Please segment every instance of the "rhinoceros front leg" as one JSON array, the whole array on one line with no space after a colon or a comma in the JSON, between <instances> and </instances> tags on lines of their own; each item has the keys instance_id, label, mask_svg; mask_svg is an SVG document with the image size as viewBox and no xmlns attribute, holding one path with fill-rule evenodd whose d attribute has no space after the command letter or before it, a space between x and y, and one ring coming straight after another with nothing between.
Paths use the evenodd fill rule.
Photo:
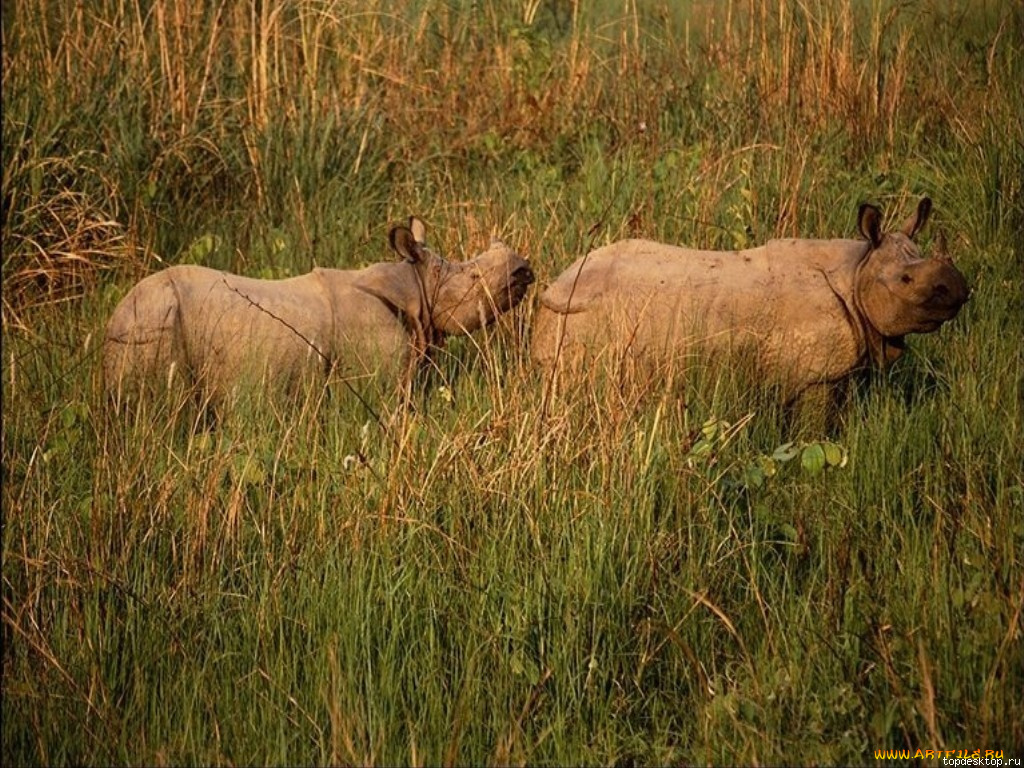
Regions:
<instances>
[{"instance_id":1,"label":"rhinoceros front leg","mask_svg":"<svg viewBox=\"0 0 1024 768\"><path fill-rule=\"evenodd\" d=\"M786 410L791 432L812 439L820 438L827 435L838 427L838 421L848 395L848 380L816 383L807 386L787 401Z\"/></svg>"}]
</instances>

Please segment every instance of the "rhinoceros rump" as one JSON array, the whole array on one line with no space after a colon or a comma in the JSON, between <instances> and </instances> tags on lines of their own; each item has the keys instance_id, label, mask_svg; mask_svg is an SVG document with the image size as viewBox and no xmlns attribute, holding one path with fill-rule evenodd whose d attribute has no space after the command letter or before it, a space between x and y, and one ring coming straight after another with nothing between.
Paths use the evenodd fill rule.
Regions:
<instances>
[{"instance_id":1,"label":"rhinoceros rump","mask_svg":"<svg viewBox=\"0 0 1024 768\"><path fill-rule=\"evenodd\" d=\"M603 358L619 364L626 360L657 366L685 360L685 355L753 350L761 370L781 385L784 399L791 400L811 385L838 381L865 364L886 362L900 356L906 334L931 332L956 315L970 293L963 277L945 254L924 260L912 238L923 226L932 208L926 197L900 230L882 234L880 210L870 205L861 205L858 226L865 240L773 240L761 247L740 251L699 251L642 240L624 240L593 251L570 267L541 295L532 342L532 357L544 367L590 365Z\"/></svg>"},{"instance_id":2,"label":"rhinoceros rump","mask_svg":"<svg viewBox=\"0 0 1024 768\"><path fill-rule=\"evenodd\" d=\"M325 378L330 372L350 378L377 375L397 381L449 334L472 332L518 304L534 277L528 263L499 240L470 262L448 263L425 247L423 222L413 216L409 227L399 226L390 229L389 244L403 260L355 270L315 269L307 275L281 280L257 280L199 266L179 265L156 273L139 282L117 306L106 328L103 365L106 387L117 396L136 394L143 388L164 387L169 380L183 380L219 402L242 384L286 389L309 377Z\"/></svg>"}]
</instances>

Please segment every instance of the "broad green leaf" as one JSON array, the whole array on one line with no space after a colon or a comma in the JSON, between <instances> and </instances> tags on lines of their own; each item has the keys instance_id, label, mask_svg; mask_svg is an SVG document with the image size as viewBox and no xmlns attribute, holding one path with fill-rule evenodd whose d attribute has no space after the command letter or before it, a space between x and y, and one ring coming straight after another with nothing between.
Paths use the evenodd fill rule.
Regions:
<instances>
[{"instance_id":1,"label":"broad green leaf","mask_svg":"<svg viewBox=\"0 0 1024 768\"><path fill-rule=\"evenodd\" d=\"M243 455L236 456L231 467L231 473L234 480L239 486L253 486L260 485L266 482L266 471L262 461L255 457Z\"/></svg>"},{"instance_id":2,"label":"broad green leaf","mask_svg":"<svg viewBox=\"0 0 1024 768\"><path fill-rule=\"evenodd\" d=\"M742 484L748 488L759 488L763 486L765 476L763 471L758 465L754 464L745 468L742 479Z\"/></svg>"},{"instance_id":3,"label":"broad green leaf","mask_svg":"<svg viewBox=\"0 0 1024 768\"><path fill-rule=\"evenodd\" d=\"M826 463L830 466L839 467L845 466L846 462L846 453L842 447L832 442L825 442L823 445Z\"/></svg>"},{"instance_id":4,"label":"broad green leaf","mask_svg":"<svg viewBox=\"0 0 1024 768\"><path fill-rule=\"evenodd\" d=\"M811 443L804 448L801 455L801 462L803 469L813 476L817 476L824 470L826 463L826 458L825 451L821 444L817 443Z\"/></svg>"},{"instance_id":5,"label":"broad green leaf","mask_svg":"<svg viewBox=\"0 0 1024 768\"><path fill-rule=\"evenodd\" d=\"M721 422L717 419L712 418L706 421L702 426L701 430L703 435L706 440L711 440L718 434L721 424Z\"/></svg>"},{"instance_id":6,"label":"broad green leaf","mask_svg":"<svg viewBox=\"0 0 1024 768\"><path fill-rule=\"evenodd\" d=\"M185 250L182 254L179 260L180 263L202 264L206 262L209 256L220 247L220 238L213 234L207 233L194 240Z\"/></svg>"},{"instance_id":7,"label":"broad green leaf","mask_svg":"<svg viewBox=\"0 0 1024 768\"><path fill-rule=\"evenodd\" d=\"M712 446L707 440L701 439L690 449L690 455L695 457L707 455L711 452Z\"/></svg>"},{"instance_id":8,"label":"broad green leaf","mask_svg":"<svg viewBox=\"0 0 1024 768\"><path fill-rule=\"evenodd\" d=\"M785 539L791 542L796 542L798 539L798 531L791 523L784 523L779 526L779 531Z\"/></svg>"},{"instance_id":9,"label":"broad green leaf","mask_svg":"<svg viewBox=\"0 0 1024 768\"><path fill-rule=\"evenodd\" d=\"M771 458L778 462L784 463L789 461L796 457L801 450L791 441L778 446L773 453Z\"/></svg>"}]
</instances>

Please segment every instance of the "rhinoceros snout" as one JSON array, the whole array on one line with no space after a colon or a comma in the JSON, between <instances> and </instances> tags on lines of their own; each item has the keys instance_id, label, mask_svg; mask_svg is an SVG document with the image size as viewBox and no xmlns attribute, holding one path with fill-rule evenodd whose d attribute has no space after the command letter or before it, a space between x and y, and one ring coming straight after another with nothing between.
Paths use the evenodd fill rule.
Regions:
<instances>
[{"instance_id":1,"label":"rhinoceros snout","mask_svg":"<svg viewBox=\"0 0 1024 768\"><path fill-rule=\"evenodd\" d=\"M952 316L956 314L960 307L969 300L970 290L962 274L950 264L943 270L944 274L940 275L932 284L932 295L930 303L937 308L949 310Z\"/></svg>"},{"instance_id":2,"label":"rhinoceros snout","mask_svg":"<svg viewBox=\"0 0 1024 768\"><path fill-rule=\"evenodd\" d=\"M514 284L521 285L525 287L535 282L535 275L531 268L528 264L523 264L514 270L512 274L512 281Z\"/></svg>"},{"instance_id":3,"label":"rhinoceros snout","mask_svg":"<svg viewBox=\"0 0 1024 768\"><path fill-rule=\"evenodd\" d=\"M535 280L535 276L530 266L524 262L524 263L514 269L510 276L508 288L509 304L509 308L517 305L524 297L529 287Z\"/></svg>"}]
</instances>

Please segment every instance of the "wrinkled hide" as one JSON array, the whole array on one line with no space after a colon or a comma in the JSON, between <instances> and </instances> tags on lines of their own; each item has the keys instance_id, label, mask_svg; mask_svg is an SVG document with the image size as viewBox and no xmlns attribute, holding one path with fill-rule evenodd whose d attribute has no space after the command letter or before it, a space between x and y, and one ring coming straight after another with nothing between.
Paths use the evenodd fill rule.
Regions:
<instances>
[{"instance_id":1,"label":"wrinkled hide","mask_svg":"<svg viewBox=\"0 0 1024 768\"><path fill-rule=\"evenodd\" d=\"M532 355L542 366L589 367L601 359L619 366L624 361L641 362L650 370L670 364L685 367L687 354L752 353L761 372L782 385L785 398L790 400L810 385L838 381L866 363L894 360L903 348L905 334L933 331L956 314L969 295L964 278L946 256L924 259L911 239L926 220L931 204L926 198L900 232L879 233L880 212L872 206L861 206L860 227L867 240L773 240L763 246L745 251L699 251L642 240L626 240L595 250L571 266L541 295L532 342Z\"/></svg>"},{"instance_id":2,"label":"wrinkled hide","mask_svg":"<svg viewBox=\"0 0 1024 768\"><path fill-rule=\"evenodd\" d=\"M472 332L520 302L533 278L528 264L500 241L468 263L450 263L430 252L423 242L423 224L414 217L410 227L395 227L388 236L402 262L377 264L361 270L314 269L310 274L282 280L257 280L199 266L181 265L164 270L139 282L117 306L107 326L104 347L104 378L109 391L119 396L180 381L219 401L245 384L260 388L291 389L301 382L324 380L331 374L354 380L373 376L399 383L447 334Z\"/></svg>"}]
</instances>

